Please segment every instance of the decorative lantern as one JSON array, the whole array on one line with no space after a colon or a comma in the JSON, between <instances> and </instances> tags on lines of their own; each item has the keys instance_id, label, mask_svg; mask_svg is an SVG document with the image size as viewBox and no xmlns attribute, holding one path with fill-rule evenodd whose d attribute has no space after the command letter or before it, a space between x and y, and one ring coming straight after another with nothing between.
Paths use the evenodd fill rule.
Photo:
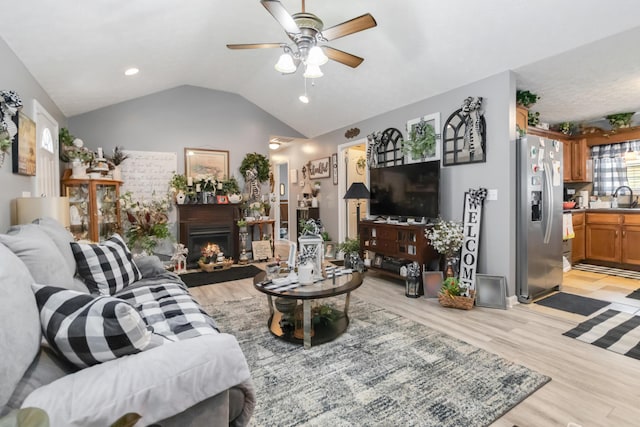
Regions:
<instances>
[{"instance_id":1,"label":"decorative lantern","mask_svg":"<svg viewBox=\"0 0 640 427\"><path fill-rule=\"evenodd\" d=\"M406 266L407 272L405 279L405 296L411 298L418 298L420 295L420 279L421 271L420 266L416 261Z\"/></svg>"}]
</instances>

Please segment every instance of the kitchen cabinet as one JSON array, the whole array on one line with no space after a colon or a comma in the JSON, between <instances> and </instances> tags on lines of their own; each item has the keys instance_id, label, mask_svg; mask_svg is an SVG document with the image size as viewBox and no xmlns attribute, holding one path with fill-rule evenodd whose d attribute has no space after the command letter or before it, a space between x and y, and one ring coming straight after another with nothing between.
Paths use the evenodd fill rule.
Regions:
<instances>
[{"instance_id":1,"label":"kitchen cabinet","mask_svg":"<svg viewBox=\"0 0 640 427\"><path fill-rule=\"evenodd\" d=\"M70 178L70 174L65 173L62 183L62 191L64 195L69 197L70 211L70 230L76 240L90 240L96 242L106 239L116 232L121 232L121 225L119 201L119 189L121 181L102 179L78 179Z\"/></svg>"},{"instance_id":2,"label":"kitchen cabinet","mask_svg":"<svg viewBox=\"0 0 640 427\"><path fill-rule=\"evenodd\" d=\"M636 214L608 213L586 213L586 258L595 261L600 261L611 264L616 264L640 266L640 213Z\"/></svg>"},{"instance_id":3,"label":"kitchen cabinet","mask_svg":"<svg viewBox=\"0 0 640 427\"><path fill-rule=\"evenodd\" d=\"M574 212L572 215L572 223L574 231L575 236L572 242L571 261L572 264L579 262L585 259L585 212Z\"/></svg>"},{"instance_id":4,"label":"kitchen cabinet","mask_svg":"<svg viewBox=\"0 0 640 427\"><path fill-rule=\"evenodd\" d=\"M516 124L517 126L522 132L527 133L528 127L528 109L524 107L520 106L516 106Z\"/></svg>"},{"instance_id":5,"label":"kitchen cabinet","mask_svg":"<svg viewBox=\"0 0 640 427\"><path fill-rule=\"evenodd\" d=\"M586 138L579 138L581 139L563 140L563 176L564 182L590 182L592 179L592 171L590 153Z\"/></svg>"}]
</instances>

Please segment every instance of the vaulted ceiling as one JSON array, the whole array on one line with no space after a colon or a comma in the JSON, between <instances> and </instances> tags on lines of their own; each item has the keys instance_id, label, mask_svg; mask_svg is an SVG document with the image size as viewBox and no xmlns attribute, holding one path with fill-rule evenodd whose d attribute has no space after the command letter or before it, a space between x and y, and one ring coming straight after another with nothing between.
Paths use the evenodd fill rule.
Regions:
<instances>
[{"instance_id":1,"label":"vaulted ceiling","mask_svg":"<svg viewBox=\"0 0 640 427\"><path fill-rule=\"evenodd\" d=\"M376 18L377 27L330 42L330 46L365 58L356 70L331 61L322 67L325 75L307 88L311 103L302 105L297 98L305 89L301 70L292 75L281 75L273 69L281 51L277 49L231 51L226 48L227 43L288 42L281 27L257 0L123 0L59 1L23 0L4 7L0 35L68 117L184 84L237 93L310 138L506 70L516 70L519 87L530 89L543 97L536 107L545 121L583 120L623 110L640 111L640 61L636 52L640 41L640 2L633 0L600 1L596 0L546 0L523 2L510 0L462 1L408 0L391 1L343 0L307 0L305 9L323 19L326 28L368 12ZM292 14L301 10L300 0L281 0L284 7ZM122 72L133 65L141 70L137 76L126 78Z\"/></svg>"}]
</instances>

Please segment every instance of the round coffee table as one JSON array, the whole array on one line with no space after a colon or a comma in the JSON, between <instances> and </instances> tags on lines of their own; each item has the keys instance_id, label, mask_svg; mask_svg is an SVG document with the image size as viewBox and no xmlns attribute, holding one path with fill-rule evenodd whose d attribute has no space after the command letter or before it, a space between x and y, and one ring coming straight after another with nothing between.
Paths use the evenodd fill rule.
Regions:
<instances>
[{"instance_id":1,"label":"round coffee table","mask_svg":"<svg viewBox=\"0 0 640 427\"><path fill-rule=\"evenodd\" d=\"M348 311L351 292L361 286L363 278L362 273L355 272L337 276L335 282L330 278L319 281L311 285L299 286L293 289L280 290L270 282L265 283L266 273L262 272L254 277L254 288L267 295L270 314L267 325L272 334L289 342L302 343L305 349L309 349L313 345L324 343L332 340L341 335L347 329L349 322ZM338 318L328 324L318 323L312 330L311 307L311 301L337 296L346 294L344 308L339 314ZM302 334L299 329L283 329L280 324L284 314L276 308L276 303L281 309L285 307L294 311L299 310L297 303L298 299L302 301ZM273 297L284 299L280 304L274 302ZM287 300L293 300L296 304L288 304Z\"/></svg>"}]
</instances>

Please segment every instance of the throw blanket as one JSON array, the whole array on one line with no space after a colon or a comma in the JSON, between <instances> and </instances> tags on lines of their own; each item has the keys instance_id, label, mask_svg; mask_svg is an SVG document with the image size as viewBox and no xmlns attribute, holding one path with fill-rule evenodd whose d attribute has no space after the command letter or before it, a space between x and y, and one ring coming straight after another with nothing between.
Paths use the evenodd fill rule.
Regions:
<instances>
[{"instance_id":1,"label":"throw blanket","mask_svg":"<svg viewBox=\"0 0 640 427\"><path fill-rule=\"evenodd\" d=\"M157 279L144 279L129 287L117 292L114 296L125 300L135 307L149 326L153 327L154 333L162 336L171 341L182 340L198 336L219 333L214 320L201 309L199 304L192 298L182 283L168 283L165 277L164 283Z\"/></svg>"}]
</instances>

